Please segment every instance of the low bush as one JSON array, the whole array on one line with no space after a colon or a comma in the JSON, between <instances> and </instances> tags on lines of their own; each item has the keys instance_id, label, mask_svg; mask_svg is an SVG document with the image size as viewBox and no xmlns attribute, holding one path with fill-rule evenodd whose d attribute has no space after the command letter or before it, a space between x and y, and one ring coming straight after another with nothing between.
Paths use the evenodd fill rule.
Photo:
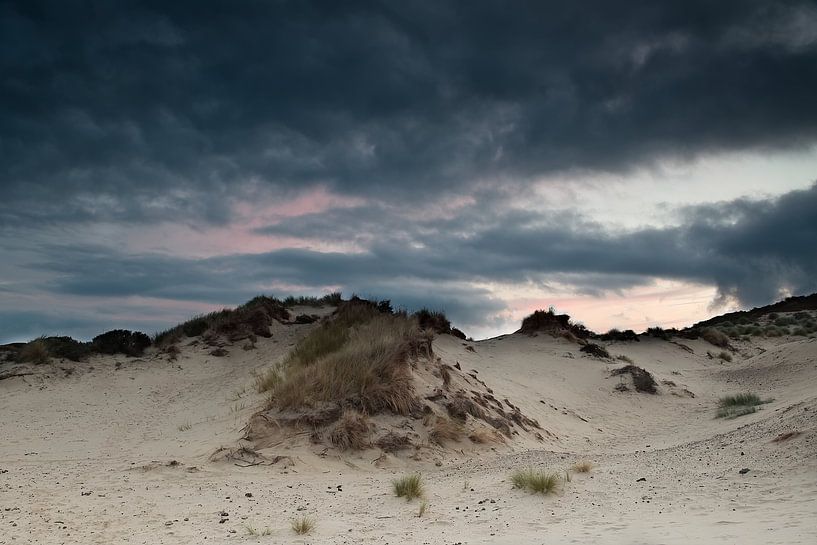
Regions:
<instances>
[{"instance_id":1,"label":"low bush","mask_svg":"<svg viewBox=\"0 0 817 545\"><path fill-rule=\"evenodd\" d=\"M627 365L627 366L614 370L610 373L614 376L629 374L632 378L635 389L640 392L655 394L657 393L657 384L652 375L647 371L639 367L632 365Z\"/></svg>"},{"instance_id":2,"label":"low bush","mask_svg":"<svg viewBox=\"0 0 817 545\"><path fill-rule=\"evenodd\" d=\"M640 342L638 336L634 331L630 329L623 331L613 328L606 333L600 336L600 339L606 341L636 342Z\"/></svg>"},{"instance_id":3,"label":"low bush","mask_svg":"<svg viewBox=\"0 0 817 545\"><path fill-rule=\"evenodd\" d=\"M442 311L434 311L424 308L414 313L414 317L416 318L421 329L428 329L440 334L450 334L452 330L450 322Z\"/></svg>"},{"instance_id":4,"label":"low bush","mask_svg":"<svg viewBox=\"0 0 817 545\"><path fill-rule=\"evenodd\" d=\"M708 342L713 345L721 348L725 348L729 346L729 338L723 333L717 329L713 328L705 328L701 333L701 337Z\"/></svg>"},{"instance_id":5,"label":"low bush","mask_svg":"<svg viewBox=\"0 0 817 545\"><path fill-rule=\"evenodd\" d=\"M580 351L588 354L595 357L604 358L610 358L610 354L604 347L594 343L588 343L581 347Z\"/></svg>"},{"instance_id":6,"label":"low bush","mask_svg":"<svg viewBox=\"0 0 817 545\"><path fill-rule=\"evenodd\" d=\"M651 327L646 330L646 335L664 340L670 340L671 336L667 331L660 327Z\"/></svg>"},{"instance_id":7,"label":"low bush","mask_svg":"<svg viewBox=\"0 0 817 545\"><path fill-rule=\"evenodd\" d=\"M730 353L723 351L721 351L718 355L717 357L722 360L727 362L731 362L732 361L732 357Z\"/></svg>"},{"instance_id":8,"label":"low bush","mask_svg":"<svg viewBox=\"0 0 817 545\"><path fill-rule=\"evenodd\" d=\"M39 338L25 344L20 350L17 356L17 359L22 362L37 364L44 364L49 362L50 358L47 346L43 338Z\"/></svg>"},{"instance_id":9,"label":"low bush","mask_svg":"<svg viewBox=\"0 0 817 545\"><path fill-rule=\"evenodd\" d=\"M146 334L139 332L134 332L127 330L111 330L95 337L92 341L92 347L94 351L104 354L114 354L121 353L130 356L137 356L142 355L145 349L151 345L151 340Z\"/></svg>"},{"instance_id":10,"label":"low bush","mask_svg":"<svg viewBox=\"0 0 817 545\"><path fill-rule=\"evenodd\" d=\"M92 353L91 346L87 343L78 341L70 337L64 336L58 337L47 337L42 339L51 357L67 359L76 362L85 361Z\"/></svg>"},{"instance_id":11,"label":"low bush","mask_svg":"<svg viewBox=\"0 0 817 545\"><path fill-rule=\"evenodd\" d=\"M581 461L573 464L573 470L578 473L586 473L591 471L593 467L592 462L586 461Z\"/></svg>"}]
</instances>

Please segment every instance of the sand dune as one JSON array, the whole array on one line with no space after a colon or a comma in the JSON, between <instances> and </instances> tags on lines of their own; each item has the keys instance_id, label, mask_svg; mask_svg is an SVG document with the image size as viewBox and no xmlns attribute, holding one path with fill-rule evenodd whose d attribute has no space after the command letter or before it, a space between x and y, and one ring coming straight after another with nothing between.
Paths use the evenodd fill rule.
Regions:
<instances>
[{"instance_id":1,"label":"sand dune","mask_svg":"<svg viewBox=\"0 0 817 545\"><path fill-rule=\"evenodd\" d=\"M203 343L184 347L175 362L152 350L143 357L95 356L86 364L53 363L25 368L33 374L0 380L0 543L469 543L746 543L817 544L817 339L783 337L737 342L732 363L706 356L714 347L703 340L641 338L641 342L605 342L612 359L599 359L580 352L578 343L546 334L514 334L475 343L440 334L432 345L440 364L457 365L542 426L538 434L522 432L487 446L464 439L444 447L426 443L414 452L421 455L385 454L377 448L345 453L308 440L308 429L300 439L265 445L256 454L234 452L236 448L260 446L241 440L251 419L265 401L253 388L254 376L278 361L316 324L274 324L271 337L258 339L256 350L242 350L239 343L226 346L227 356L215 357ZM554 495L534 495L510 488L509 473L524 466L571 474ZM755 413L729 420L714 418L719 397L746 391L774 399ZM630 379L610 374L627 363L615 356L624 356L653 374L659 386L656 396L617 388ZM427 511L419 518L420 501L407 502L392 495L391 480L408 472L421 472L426 486ZM298 537L290 528L290 520L299 515L314 517L317 526L311 534ZM572 472L571 465L584 459L594 465L589 473Z\"/></svg>"}]
</instances>

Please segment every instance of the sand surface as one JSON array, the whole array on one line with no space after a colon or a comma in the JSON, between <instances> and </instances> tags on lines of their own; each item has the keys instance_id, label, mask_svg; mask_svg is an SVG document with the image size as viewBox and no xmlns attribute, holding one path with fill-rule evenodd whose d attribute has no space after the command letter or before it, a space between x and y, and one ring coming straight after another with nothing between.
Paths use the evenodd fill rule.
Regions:
<instances>
[{"instance_id":1,"label":"sand surface","mask_svg":"<svg viewBox=\"0 0 817 545\"><path fill-rule=\"evenodd\" d=\"M511 335L470 344L445 335L435 340L435 353L448 363L458 362L542 424L545 440L474 449L471 445L419 462L393 457L380 458L376 448L353 456L276 446L262 452L269 458L284 456L272 465L210 460L216 449L237 447L244 425L264 399L253 390L253 375L283 356L312 325L274 325L272 339L260 339L257 350L244 351L236 344L227 357L213 357L203 345L187 347L176 362L156 353L141 358L95 357L87 364L58 363L38 367L32 375L0 380L0 544L46 543L83 544L139 543L492 544L616 543L629 544L748 543L817 544L817 341L785 338L741 345L731 364L705 356L718 350L702 341L680 341L694 351L656 338L636 343L607 343L612 355L625 355L653 373L660 384L660 395L615 391L621 379L610 376L609 369L623 365L584 356L575 344L545 335ZM579 460L593 461L595 468L588 474L573 474L556 495L541 496L511 489L507 475L515 468L532 467L564 472ZM757 413L730 420L714 419L718 397L749 390L774 400ZM417 470L426 482L427 512L418 518L419 501L407 502L393 496L389 482L396 476ZM297 515L314 516L318 527L308 536L296 536L289 523ZM801 434L779 443L773 440L787 431Z\"/></svg>"}]
</instances>

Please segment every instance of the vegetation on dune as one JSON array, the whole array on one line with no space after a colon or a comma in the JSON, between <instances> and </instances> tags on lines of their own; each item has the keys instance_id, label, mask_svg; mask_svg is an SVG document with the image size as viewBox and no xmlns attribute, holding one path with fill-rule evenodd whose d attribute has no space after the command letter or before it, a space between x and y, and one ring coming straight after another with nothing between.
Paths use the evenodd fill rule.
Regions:
<instances>
[{"instance_id":1,"label":"vegetation on dune","mask_svg":"<svg viewBox=\"0 0 817 545\"><path fill-rule=\"evenodd\" d=\"M424 487L421 475L417 474L406 475L392 481L394 494L398 497L406 498L408 502L423 495L424 491Z\"/></svg>"},{"instance_id":2,"label":"vegetation on dune","mask_svg":"<svg viewBox=\"0 0 817 545\"><path fill-rule=\"evenodd\" d=\"M94 351L104 354L115 354L119 353L131 356L138 356L143 354L144 350L151 345L151 340L146 334L139 332L134 332L127 330L112 330L94 337L91 343Z\"/></svg>"},{"instance_id":3,"label":"vegetation on dune","mask_svg":"<svg viewBox=\"0 0 817 545\"><path fill-rule=\"evenodd\" d=\"M573 323L569 315L565 314L556 314L555 308L551 307L547 310L537 310L523 319L521 326L517 333L524 333L532 335L538 332L559 333L563 331L568 331L580 339L584 339L593 334L581 324Z\"/></svg>"},{"instance_id":4,"label":"vegetation on dune","mask_svg":"<svg viewBox=\"0 0 817 545\"><path fill-rule=\"evenodd\" d=\"M20 350L18 356L18 361L36 364L41 364L48 363L50 356L45 342L43 338L40 338L32 341L24 345Z\"/></svg>"},{"instance_id":5,"label":"vegetation on dune","mask_svg":"<svg viewBox=\"0 0 817 545\"><path fill-rule=\"evenodd\" d=\"M701 333L701 337L708 342L713 345L721 348L725 348L729 346L729 337L717 329L712 327L704 329Z\"/></svg>"},{"instance_id":6,"label":"vegetation on dune","mask_svg":"<svg viewBox=\"0 0 817 545\"><path fill-rule=\"evenodd\" d=\"M299 535L309 534L316 527L316 522L314 518L306 516L302 516L296 518L291 521L291 527L294 532Z\"/></svg>"},{"instance_id":7,"label":"vegetation on dune","mask_svg":"<svg viewBox=\"0 0 817 545\"><path fill-rule=\"evenodd\" d=\"M718 410L716 414L717 418L725 418L729 419L756 412L760 405L771 402L771 399L763 400L756 394L752 393L744 393L731 396L720 397Z\"/></svg>"},{"instance_id":8,"label":"vegetation on dune","mask_svg":"<svg viewBox=\"0 0 817 545\"><path fill-rule=\"evenodd\" d=\"M335 424L329 435L329 438L332 445L341 450L361 450L370 447L371 443L369 439L371 428L368 418L363 414L354 410L346 410L340 419Z\"/></svg>"},{"instance_id":9,"label":"vegetation on dune","mask_svg":"<svg viewBox=\"0 0 817 545\"><path fill-rule=\"evenodd\" d=\"M392 314L379 313L375 305L359 300L343 303L334 319L311 332L293 351L284 366L284 377L272 387L269 408L294 409L327 402L357 408L371 414L387 411L403 415L409 414L417 405L410 372L410 361L421 355L431 355L431 335L420 329L416 320L402 313Z\"/></svg>"},{"instance_id":10,"label":"vegetation on dune","mask_svg":"<svg viewBox=\"0 0 817 545\"><path fill-rule=\"evenodd\" d=\"M606 348L594 343L588 343L581 347L580 351L588 354L595 357L607 359L610 358L610 355Z\"/></svg>"},{"instance_id":11,"label":"vegetation on dune","mask_svg":"<svg viewBox=\"0 0 817 545\"><path fill-rule=\"evenodd\" d=\"M614 376L619 376L629 374L632 378L635 389L640 392L655 394L657 393L657 384L652 374L642 368L632 365L627 365L627 366L614 370L610 373Z\"/></svg>"},{"instance_id":12,"label":"vegetation on dune","mask_svg":"<svg viewBox=\"0 0 817 545\"><path fill-rule=\"evenodd\" d=\"M593 467L592 462L586 461L581 461L573 464L573 470L578 473L586 473L591 471Z\"/></svg>"},{"instance_id":13,"label":"vegetation on dune","mask_svg":"<svg viewBox=\"0 0 817 545\"><path fill-rule=\"evenodd\" d=\"M510 478L513 488L526 490L532 493L547 494L554 492L558 486L560 481L560 477L557 473L552 473L531 469L523 469L512 472Z\"/></svg>"}]
</instances>

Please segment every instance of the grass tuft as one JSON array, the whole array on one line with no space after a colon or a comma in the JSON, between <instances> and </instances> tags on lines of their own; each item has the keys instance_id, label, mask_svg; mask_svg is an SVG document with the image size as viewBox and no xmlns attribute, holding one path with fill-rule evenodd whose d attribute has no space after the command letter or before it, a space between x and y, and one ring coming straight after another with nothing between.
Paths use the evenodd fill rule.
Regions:
<instances>
[{"instance_id":1,"label":"grass tuft","mask_svg":"<svg viewBox=\"0 0 817 545\"><path fill-rule=\"evenodd\" d=\"M332 445L341 450L362 450L370 447L371 445L369 438L371 426L366 416L354 410L346 410L339 421L335 424L329 435L329 438Z\"/></svg>"},{"instance_id":2,"label":"grass tuft","mask_svg":"<svg viewBox=\"0 0 817 545\"><path fill-rule=\"evenodd\" d=\"M579 461L573 465L573 470L578 473L586 473L591 471L594 465L589 461Z\"/></svg>"},{"instance_id":3,"label":"grass tuft","mask_svg":"<svg viewBox=\"0 0 817 545\"><path fill-rule=\"evenodd\" d=\"M513 488L523 489L533 493L548 494L555 491L559 483L560 477L554 473L548 473L531 469L516 470L510 477Z\"/></svg>"},{"instance_id":4,"label":"grass tuft","mask_svg":"<svg viewBox=\"0 0 817 545\"><path fill-rule=\"evenodd\" d=\"M291 527L296 534L301 535L308 534L315 528L316 524L315 520L311 517L306 516L302 516L296 518L291 521Z\"/></svg>"},{"instance_id":5,"label":"grass tuft","mask_svg":"<svg viewBox=\"0 0 817 545\"><path fill-rule=\"evenodd\" d=\"M429 505L427 501L422 501L419 507L418 514L418 518L419 518L423 517L427 510Z\"/></svg>"},{"instance_id":6,"label":"grass tuft","mask_svg":"<svg viewBox=\"0 0 817 545\"><path fill-rule=\"evenodd\" d=\"M715 415L719 418L725 418L730 419L756 412L760 405L771 402L773 400L762 400L757 394L751 393L743 393L732 396L727 396L720 398L718 411Z\"/></svg>"},{"instance_id":7,"label":"grass tuft","mask_svg":"<svg viewBox=\"0 0 817 545\"><path fill-rule=\"evenodd\" d=\"M397 497L405 497L408 502L415 498L421 497L424 491L424 487L421 475L417 474L412 474L396 479L392 482L394 492Z\"/></svg>"}]
</instances>

